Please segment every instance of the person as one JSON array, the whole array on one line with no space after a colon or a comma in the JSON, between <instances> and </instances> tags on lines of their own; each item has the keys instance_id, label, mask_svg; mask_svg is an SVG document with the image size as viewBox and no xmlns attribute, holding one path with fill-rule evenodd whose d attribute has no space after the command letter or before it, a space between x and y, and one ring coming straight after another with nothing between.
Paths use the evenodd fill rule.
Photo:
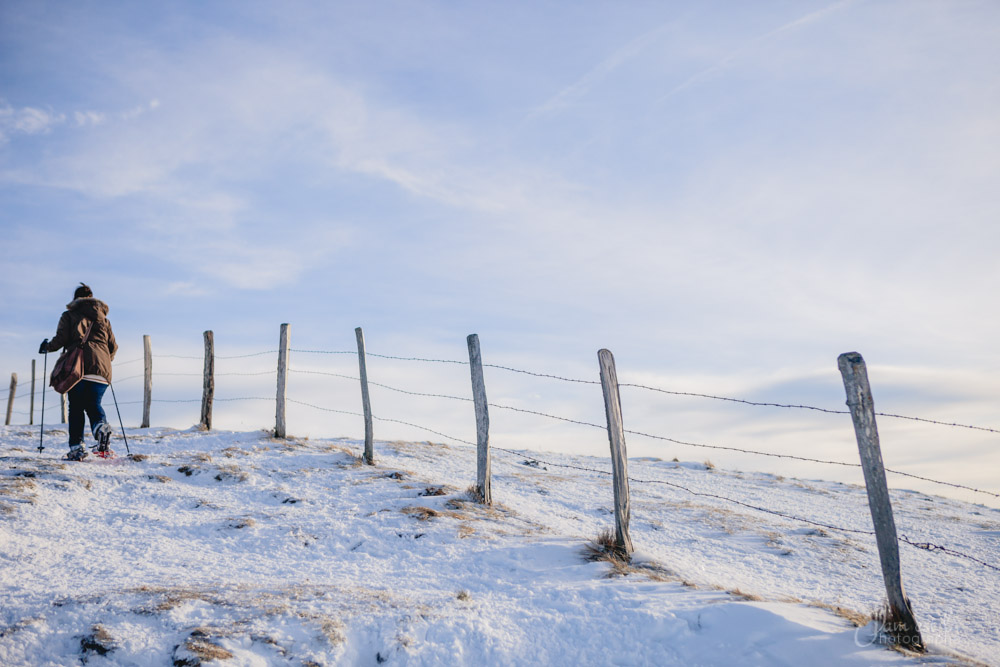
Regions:
<instances>
[{"instance_id":1,"label":"person","mask_svg":"<svg viewBox=\"0 0 1000 667\"><path fill-rule=\"evenodd\" d=\"M55 336L42 342L38 353L52 352L64 348L68 351L81 344L90 327L90 333L83 347L83 379L68 391L69 451L65 458L76 462L84 459L89 455L83 446L85 418L89 418L92 433L97 443L97 451L101 456L108 453L112 430L101 404L103 396L112 378L112 363L118 348L107 314L109 310L108 305L94 297L90 287L82 282L74 293L74 298L60 318Z\"/></svg>"}]
</instances>

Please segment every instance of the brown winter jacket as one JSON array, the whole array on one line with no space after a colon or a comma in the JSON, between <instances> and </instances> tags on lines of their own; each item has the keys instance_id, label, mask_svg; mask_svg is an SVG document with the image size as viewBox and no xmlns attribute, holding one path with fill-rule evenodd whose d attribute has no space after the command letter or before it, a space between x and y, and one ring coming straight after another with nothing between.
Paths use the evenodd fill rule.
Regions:
<instances>
[{"instance_id":1,"label":"brown winter jacket","mask_svg":"<svg viewBox=\"0 0 1000 667\"><path fill-rule=\"evenodd\" d=\"M107 314L110 308L104 303L94 297L77 298L67 306L59 321L56 334L49 342L48 351L55 351L61 348L72 349L81 342L92 321L94 326L83 349L84 374L101 376L110 382L112 378L112 361L118 349Z\"/></svg>"}]
</instances>

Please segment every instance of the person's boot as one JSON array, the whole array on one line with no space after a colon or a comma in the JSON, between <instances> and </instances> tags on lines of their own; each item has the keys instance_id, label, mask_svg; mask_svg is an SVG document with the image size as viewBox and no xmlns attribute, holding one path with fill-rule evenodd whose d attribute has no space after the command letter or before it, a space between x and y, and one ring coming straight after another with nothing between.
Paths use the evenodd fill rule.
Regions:
<instances>
[{"instance_id":1,"label":"person's boot","mask_svg":"<svg viewBox=\"0 0 1000 667\"><path fill-rule=\"evenodd\" d=\"M95 436L98 442L97 453L109 452L109 445L112 435L112 430L110 426L107 422L101 422L95 430Z\"/></svg>"},{"instance_id":2,"label":"person's boot","mask_svg":"<svg viewBox=\"0 0 1000 667\"><path fill-rule=\"evenodd\" d=\"M73 445L65 457L66 460L73 461L81 461L88 457L88 453L82 445Z\"/></svg>"}]
</instances>

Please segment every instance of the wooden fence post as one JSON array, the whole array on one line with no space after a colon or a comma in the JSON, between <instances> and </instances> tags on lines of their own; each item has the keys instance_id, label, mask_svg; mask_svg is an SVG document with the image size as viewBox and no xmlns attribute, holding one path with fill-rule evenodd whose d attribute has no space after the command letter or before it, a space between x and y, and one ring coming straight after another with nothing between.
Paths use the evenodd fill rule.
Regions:
<instances>
[{"instance_id":1,"label":"wooden fence post","mask_svg":"<svg viewBox=\"0 0 1000 667\"><path fill-rule=\"evenodd\" d=\"M475 408L477 431L477 475L476 490L482 503L492 505L491 480L491 463L489 445L489 425L488 402L486 394L479 339L477 334L470 334L467 338L467 344L469 353L472 388Z\"/></svg>"},{"instance_id":2,"label":"wooden fence post","mask_svg":"<svg viewBox=\"0 0 1000 667\"><path fill-rule=\"evenodd\" d=\"M602 387L604 396L614 478L613 482L616 525L616 546L629 560L634 550L629 533L630 511L630 498L627 465L627 456L621 408L620 396L613 354L605 348L598 351Z\"/></svg>"},{"instance_id":3,"label":"wooden fence post","mask_svg":"<svg viewBox=\"0 0 1000 667\"><path fill-rule=\"evenodd\" d=\"M34 399L36 387L36 360L32 358L31 365L31 388L29 414L29 425L33 425L34 407ZM44 420L44 415L41 419Z\"/></svg>"},{"instance_id":4,"label":"wooden fence post","mask_svg":"<svg viewBox=\"0 0 1000 667\"><path fill-rule=\"evenodd\" d=\"M143 335L144 355L144 388L143 411L140 428L149 428L150 424L150 416L152 385L152 362L151 341L149 335Z\"/></svg>"},{"instance_id":5,"label":"wooden fence post","mask_svg":"<svg viewBox=\"0 0 1000 667\"><path fill-rule=\"evenodd\" d=\"M62 424L68 424L67 398L65 394L60 394L60 407L61 413L60 415Z\"/></svg>"},{"instance_id":6,"label":"wooden fence post","mask_svg":"<svg viewBox=\"0 0 1000 667\"><path fill-rule=\"evenodd\" d=\"M9 426L11 422L13 405L15 399L17 383L17 374L12 372L11 377L9 395L7 407L5 425Z\"/></svg>"},{"instance_id":7,"label":"wooden fence post","mask_svg":"<svg viewBox=\"0 0 1000 667\"><path fill-rule=\"evenodd\" d=\"M873 401L865 363L861 355L855 351L838 356L838 365L842 375L860 454L889 606L889 617L885 619L884 631L905 648L918 651L924 651L923 641L902 584L898 542L879 442Z\"/></svg>"},{"instance_id":8,"label":"wooden fence post","mask_svg":"<svg viewBox=\"0 0 1000 667\"><path fill-rule=\"evenodd\" d=\"M212 412L214 393L214 333L210 330L203 333L205 350L204 359L203 396L201 412L201 427L206 430L211 430L212 426Z\"/></svg>"},{"instance_id":9,"label":"wooden fence post","mask_svg":"<svg viewBox=\"0 0 1000 667\"><path fill-rule=\"evenodd\" d=\"M363 460L367 465L374 465L373 440L373 419L371 409L366 364L365 342L362 327L355 328L358 351L360 377L365 429L365 440Z\"/></svg>"},{"instance_id":10,"label":"wooden fence post","mask_svg":"<svg viewBox=\"0 0 1000 667\"><path fill-rule=\"evenodd\" d=\"M276 417L275 438L286 438L286 387L289 351L289 324L283 323L280 327L280 340L278 356L277 383L276 408Z\"/></svg>"}]
</instances>

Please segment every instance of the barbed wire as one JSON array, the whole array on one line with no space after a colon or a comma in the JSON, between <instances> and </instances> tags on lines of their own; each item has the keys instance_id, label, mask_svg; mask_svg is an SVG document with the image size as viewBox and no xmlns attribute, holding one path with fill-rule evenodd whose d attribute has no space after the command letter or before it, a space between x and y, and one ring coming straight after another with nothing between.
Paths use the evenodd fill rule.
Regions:
<instances>
[{"instance_id":1,"label":"barbed wire","mask_svg":"<svg viewBox=\"0 0 1000 667\"><path fill-rule=\"evenodd\" d=\"M959 551L946 547L926 542L917 542L911 541L905 534L899 535L899 540L916 548L933 552L938 551L954 556L964 558L996 571L1000 571L1000 567Z\"/></svg>"},{"instance_id":2,"label":"barbed wire","mask_svg":"<svg viewBox=\"0 0 1000 667\"><path fill-rule=\"evenodd\" d=\"M488 367L531 376L558 380L566 382L583 384L600 385L600 381L576 379L564 377L556 375L523 370L501 365L484 363L482 364L484 368Z\"/></svg>"},{"instance_id":3,"label":"barbed wire","mask_svg":"<svg viewBox=\"0 0 1000 667\"><path fill-rule=\"evenodd\" d=\"M660 436L630 429L623 429L624 433L691 447L719 450L776 458L844 467L861 468L861 464L839 461L827 460L801 456L753 450L729 446L704 444L684 441L664 436ZM987 495L1000 498L1000 493L994 492L965 485L921 476L890 468L885 468L886 472L901 476ZM555 420L605 430L607 426L563 417L541 412L497 404L489 403L491 407L544 417Z\"/></svg>"},{"instance_id":4,"label":"barbed wire","mask_svg":"<svg viewBox=\"0 0 1000 667\"><path fill-rule=\"evenodd\" d=\"M850 410L836 410L814 406L798 404L787 404L768 402L759 402L701 393L674 391L633 383L619 383L619 387L636 388L670 395L703 398L720 401L743 404L753 406L808 410L829 414L850 415ZM876 416L920 422L924 423L996 433L1000 433L1000 430L987 427L935 420L926 418L909 416L891 413L875 412Z\"/></svg>"},{"instance_id":5,"label":"barbed wire","mask_svg":"<svg viewBox=\"0 0 1000 667\"><path fill-rule=\"evenodd\" d=\"M918 417L908 416L889 413L876 412L875 414L879 416L912 421L959 428L984 431L994 433L1000 433L1000 430L991 428L958 423L952 423L924 418Z\"/></svg>"},{"instance_id":6,"label":"barbed wire","mask_svg":"<svg viewBox=\"0 0 1000 667\"><path fill-rule=\"evenodd\" d=\"M427 358L409 357L404 357L379 354L370 352L366 352L366 356L374 357L393 360L409 361L435 363L465 365L469 365L467 361L448 360Z\"/></svg>"},{"instance_id":7,"label":"barbed wire","mask_svg":"<svg viewBox=\"0 0 1000 667\"><path fill-rule=\"evenodd\" d=\"M456 442L476 446L475 443L443 433L425 426L415 424L400 420L372 415L372 419L380 421L396 423L427 431ZM326 412L342 414L359 417L365 417L360 413L323 407L293 399L286 399L289 403L293 403Z\"/></svg>"},{"instance_id":8,"label":"barbed wire","mask_svg":"<svg viewBox=\"0 0 1000 667\"><path fill-rule=\"evenodd\" d=\"M396 392L409 395L422 397L441 398L452 400L467 402L473 402L473 399L469 398L450 395L418 392L406 390L381 383L369 381L369 385L387 389ZM309 371L297 369L289 369L289 372L296 373L317 375L335 377L360 382L360 377L337 373L318 371Z\"/></svg>"},{"instance_id":9,"label":"barbed wire","mask_svg":"<svg viewBox=\"0 0 1000 667\"><path fill-rule=\"evenodd\" d=\"M280 350L275 349L273 350L268 350L259 352L237 355L230 355L226 356L216 355L215 358L221 360L241 359L246 358L269 355L270 354L277 354ZM197 357L200 358L204 357Z\"/></svg>"},{"instance_id":10,"label":"barbed wire","mask_svg":"<svg viewBox=\"0 0 1000 667\"><path fill-rule=\"evenodd\" d=\"M843 527L814 520L749 503L726 496L693 490L683 485L663 480L647 480L629 476L628 481L640 484L659 484L675 488L695 496L706 497L727 502L760 512L838 532L868 536L876 536L875 531ZM916 542L909 539L905 534L901 534L898 540L914 547L928 551L937 551L968 560L1000 572L1000 568L969 554L936 544ZM524 453L497 447L490 447L543 465L584 471L612 477L612 472L567 464L560 464L538 458Z\"/></svg>"},{"instance_id":11,"label":"barbed wire","mask_svg":"<svg viewBox=\"0 0 1000 667\"><path fill-rule=\"evenodd\" d=\"M340 351L318 350L311 350L290 348L290 352L313 354L342 355L357 355L357 351Z\"/></svg>"}]
</instances>

